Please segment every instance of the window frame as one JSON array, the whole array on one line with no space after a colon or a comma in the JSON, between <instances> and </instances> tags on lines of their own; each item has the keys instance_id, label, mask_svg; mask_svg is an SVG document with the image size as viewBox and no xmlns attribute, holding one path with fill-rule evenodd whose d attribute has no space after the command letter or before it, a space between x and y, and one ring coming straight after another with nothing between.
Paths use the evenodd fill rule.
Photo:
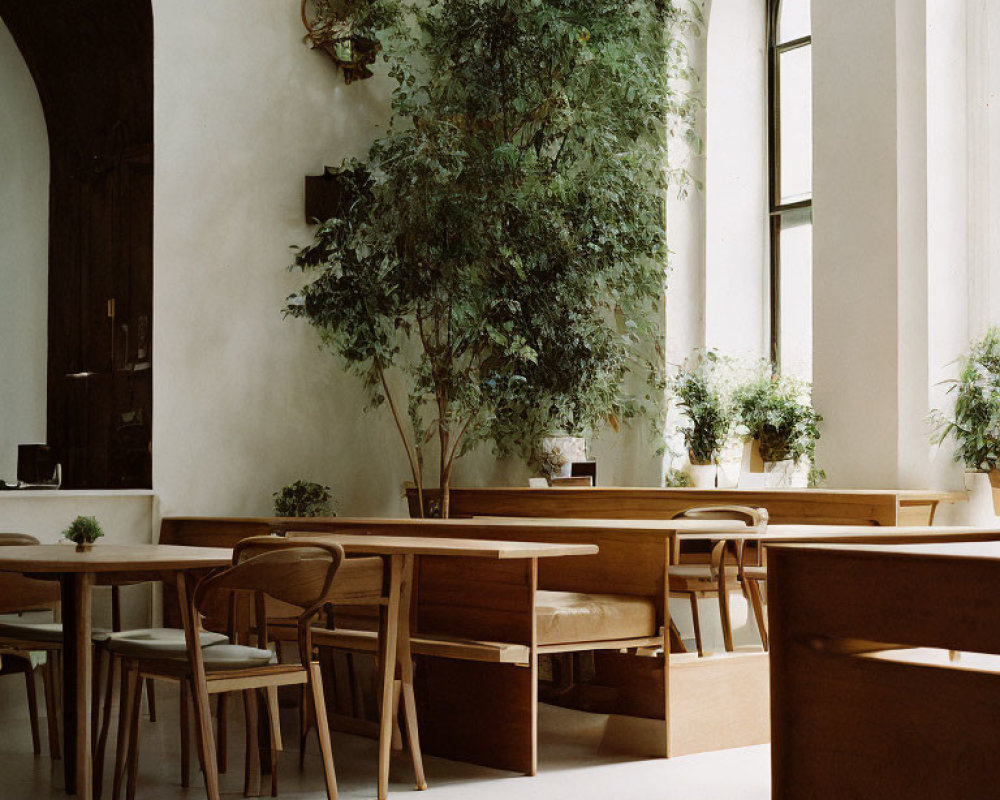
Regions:
<instances>
[{"instance_id":1,"label":"window frame","mask_svg":"<svg viewBox=\"0 0 1000 800\"><path fill-rule=\"evenodd\" d=\"M768 181L769 275L769 320L770 360L779 370L781 363L781 273L780 244L782 222L786 215L804 209L809 209L810 219L813 202L811 190L808 198L786 203L781 203L781 153L780 128L781 118L780 95L780 56L787 52L812 45L812 34L781 43L778 42L779 19L783 0L767 0L767 55Z\"/></svg>"}]
</instances>

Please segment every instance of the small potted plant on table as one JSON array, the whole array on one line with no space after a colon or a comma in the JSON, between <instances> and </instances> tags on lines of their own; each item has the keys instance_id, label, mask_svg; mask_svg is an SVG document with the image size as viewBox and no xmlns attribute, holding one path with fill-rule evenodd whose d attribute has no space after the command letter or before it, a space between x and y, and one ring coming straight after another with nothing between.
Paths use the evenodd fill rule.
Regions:
<instances>
[{"instance_id":1,"label":"small potted plant on table","mask_svg":"<svg viewBox=\"0 0 1000 800\"><path fill-rule=\"evenodd\" d=\"M75 543L77 552L85 552L91 549L96 540L104 536L103 530L94 516L79 516L62 532L66 539Z\"/></svg>"},{"instance_id":2,"label":"small potted plant on table","mask_svg":"<svg viewBox=\"0 0 1000 800\"><path fill-rule=\"evenodd\" d=\"M1000 514L1000 377L1000 328L990 327L983 339L972 343L968 354L960 359L961 368L959 377L950 381L948 392L956 394L952 416L947 416L939 410L932 411L932 422L936 427L931 441L939 444L949 437L955 441L954 461L964 463L966 468L965 483L970 495L970 510L973 516L981 518Z\"/></svg>"}]
</instances>

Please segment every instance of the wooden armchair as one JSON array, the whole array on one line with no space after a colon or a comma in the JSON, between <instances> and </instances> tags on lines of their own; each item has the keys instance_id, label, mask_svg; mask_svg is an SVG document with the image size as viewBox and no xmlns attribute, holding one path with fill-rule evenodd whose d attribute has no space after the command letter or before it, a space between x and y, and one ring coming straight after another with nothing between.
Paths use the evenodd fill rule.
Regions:
<instances>
[{"instance_id":1,"label":"wooden armchair","mask_svg":"<svg viewBox=\"0 0 1000 800\"><path fill-rule=\"evenodd\" d=\"M708 560L705 564L705 548L686 561L678 541L675 545L669 572L669 591L671 597L686 597L690 603L698 656L704 655L698 604L699 599L713 596L718 599L724 646L727 651L733 651L733 640L729 609L729 594L732 589L743 591L755 615L765 651L767 647L767 636L762 622L763 614L759 592L750 591L750 584L743 579L745 552L744 543L728 540L710 544L708 548ZM766 530L768 514L766 509L737 506L705 506L686 509L674 515L673 519L730 520L743 520L750 527L760 531Z\"/></svg>"},{"instance_id":2,"label":"wooden armchair","mask_svg":"<svg viewBox=\"0 0 1000 800\"><path fill-rule=\"evenodd\" d=\"M413 683L413 664L409 640L398 636L396 620L403 592L410 588L390 581L390 571L384 557L346 558L341 564L335 581L324 601L325 620L317 619L310 632L313 647L322 651L374 652L377 658L380 715L379 732L378 796L382 800L388 795L390 753L398 707L401 701L417 789L426 789L417 722L417 713ZM257 646L293 641L297 638L297 628L290 614L292 608L270 596L258 595L255 611ZM307 535L303 537L260 536L241 540L233 551L235 564L274 547L310 547L316 539ZM308 712L308 703L300 704L300 762L305 753L307 737L314 723ZM275 778L276 770L272 752L272 782Z\"/></svg>"},{"instance_id":3,"label":"wooden armchair","mask_svg":"<svg viewBox=\"0 0 1000 800\"><path fill-rule=\"evenodd\" d=\"M31 659L31 652L44 652L47 658L41 668L50 754L55 760L61 757L58 723L58 674L57 659L62 646L61 626L58 622L60 602L60 591L58 582L36 580L14 573L2 573L0 577L0 613L8 614L39 610L52 611L54 623L34 623L24 622L0 623L0 656L3 660L0 675L20 673L24 675L34 755L40 755L39 720L36 687L36 668ZM33 536L19 533L0 533L0 546L39 545L39 540Z\"/></svg>"}]
</instances>

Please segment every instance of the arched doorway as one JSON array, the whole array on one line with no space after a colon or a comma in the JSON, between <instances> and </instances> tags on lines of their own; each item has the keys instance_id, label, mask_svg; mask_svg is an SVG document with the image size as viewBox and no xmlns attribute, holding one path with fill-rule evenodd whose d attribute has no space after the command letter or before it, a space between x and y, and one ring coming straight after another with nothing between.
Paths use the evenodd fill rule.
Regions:
<instances>
[{"instance_id":1,"label":"arched doorway","mask_svg":"<svg viewBox=\"0 0 1000 800\"><path fill-rule=\"evenodd\" d=\"M47 437L63 466L64 488L147 488L151 487L152 351L153 51L151 0L0 0L0 15L24 57L36 85L48 128L50 159L47 415Z\"/></svg>"}]
</instances>

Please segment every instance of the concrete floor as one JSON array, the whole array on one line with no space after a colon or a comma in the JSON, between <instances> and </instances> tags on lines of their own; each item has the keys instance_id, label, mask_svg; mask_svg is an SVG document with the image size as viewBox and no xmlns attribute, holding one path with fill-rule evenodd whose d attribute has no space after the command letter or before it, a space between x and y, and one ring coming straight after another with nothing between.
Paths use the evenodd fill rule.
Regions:
<instances>
[{"instance_id":1,"label":"concrete floor","mask_svg":"<svg viewBox=\"0 0 1000 800\"><path fill-rule=\"evenodd\" d=\"M637 759L598 753L604 718L542 705L540 712L540 773L532 778L429 757L424 762L430 787L420 800L516 798L522 800L615 800L630 798L649 800L769 800L769 749L765 746L731 750L672 759ZM194 766L190 790L180 787L176 690L161 684L158 690L159 721L142 723L138 800L188 800L205 796ZM0 798L4 800L63 800L62 763L32 755L27 719L20 714L10 714L0 722ZM340 795L345 800L368 800L375 797L376 742L356 736L334 734L333 744ZM280 798L320 800L324 797L321 766L312 737L305 772L299 773L294 745L282 754L279 771ZM230 771L220 779L223 797L241 797L243 750L240 716L234 707L231 725ZM390 797L415 796L408 757L399 755L392 767ZM294 733L296 723L293 709L282 727ZM43 750L46 731L42 721Z\"/></svg>"}]
</instances>

